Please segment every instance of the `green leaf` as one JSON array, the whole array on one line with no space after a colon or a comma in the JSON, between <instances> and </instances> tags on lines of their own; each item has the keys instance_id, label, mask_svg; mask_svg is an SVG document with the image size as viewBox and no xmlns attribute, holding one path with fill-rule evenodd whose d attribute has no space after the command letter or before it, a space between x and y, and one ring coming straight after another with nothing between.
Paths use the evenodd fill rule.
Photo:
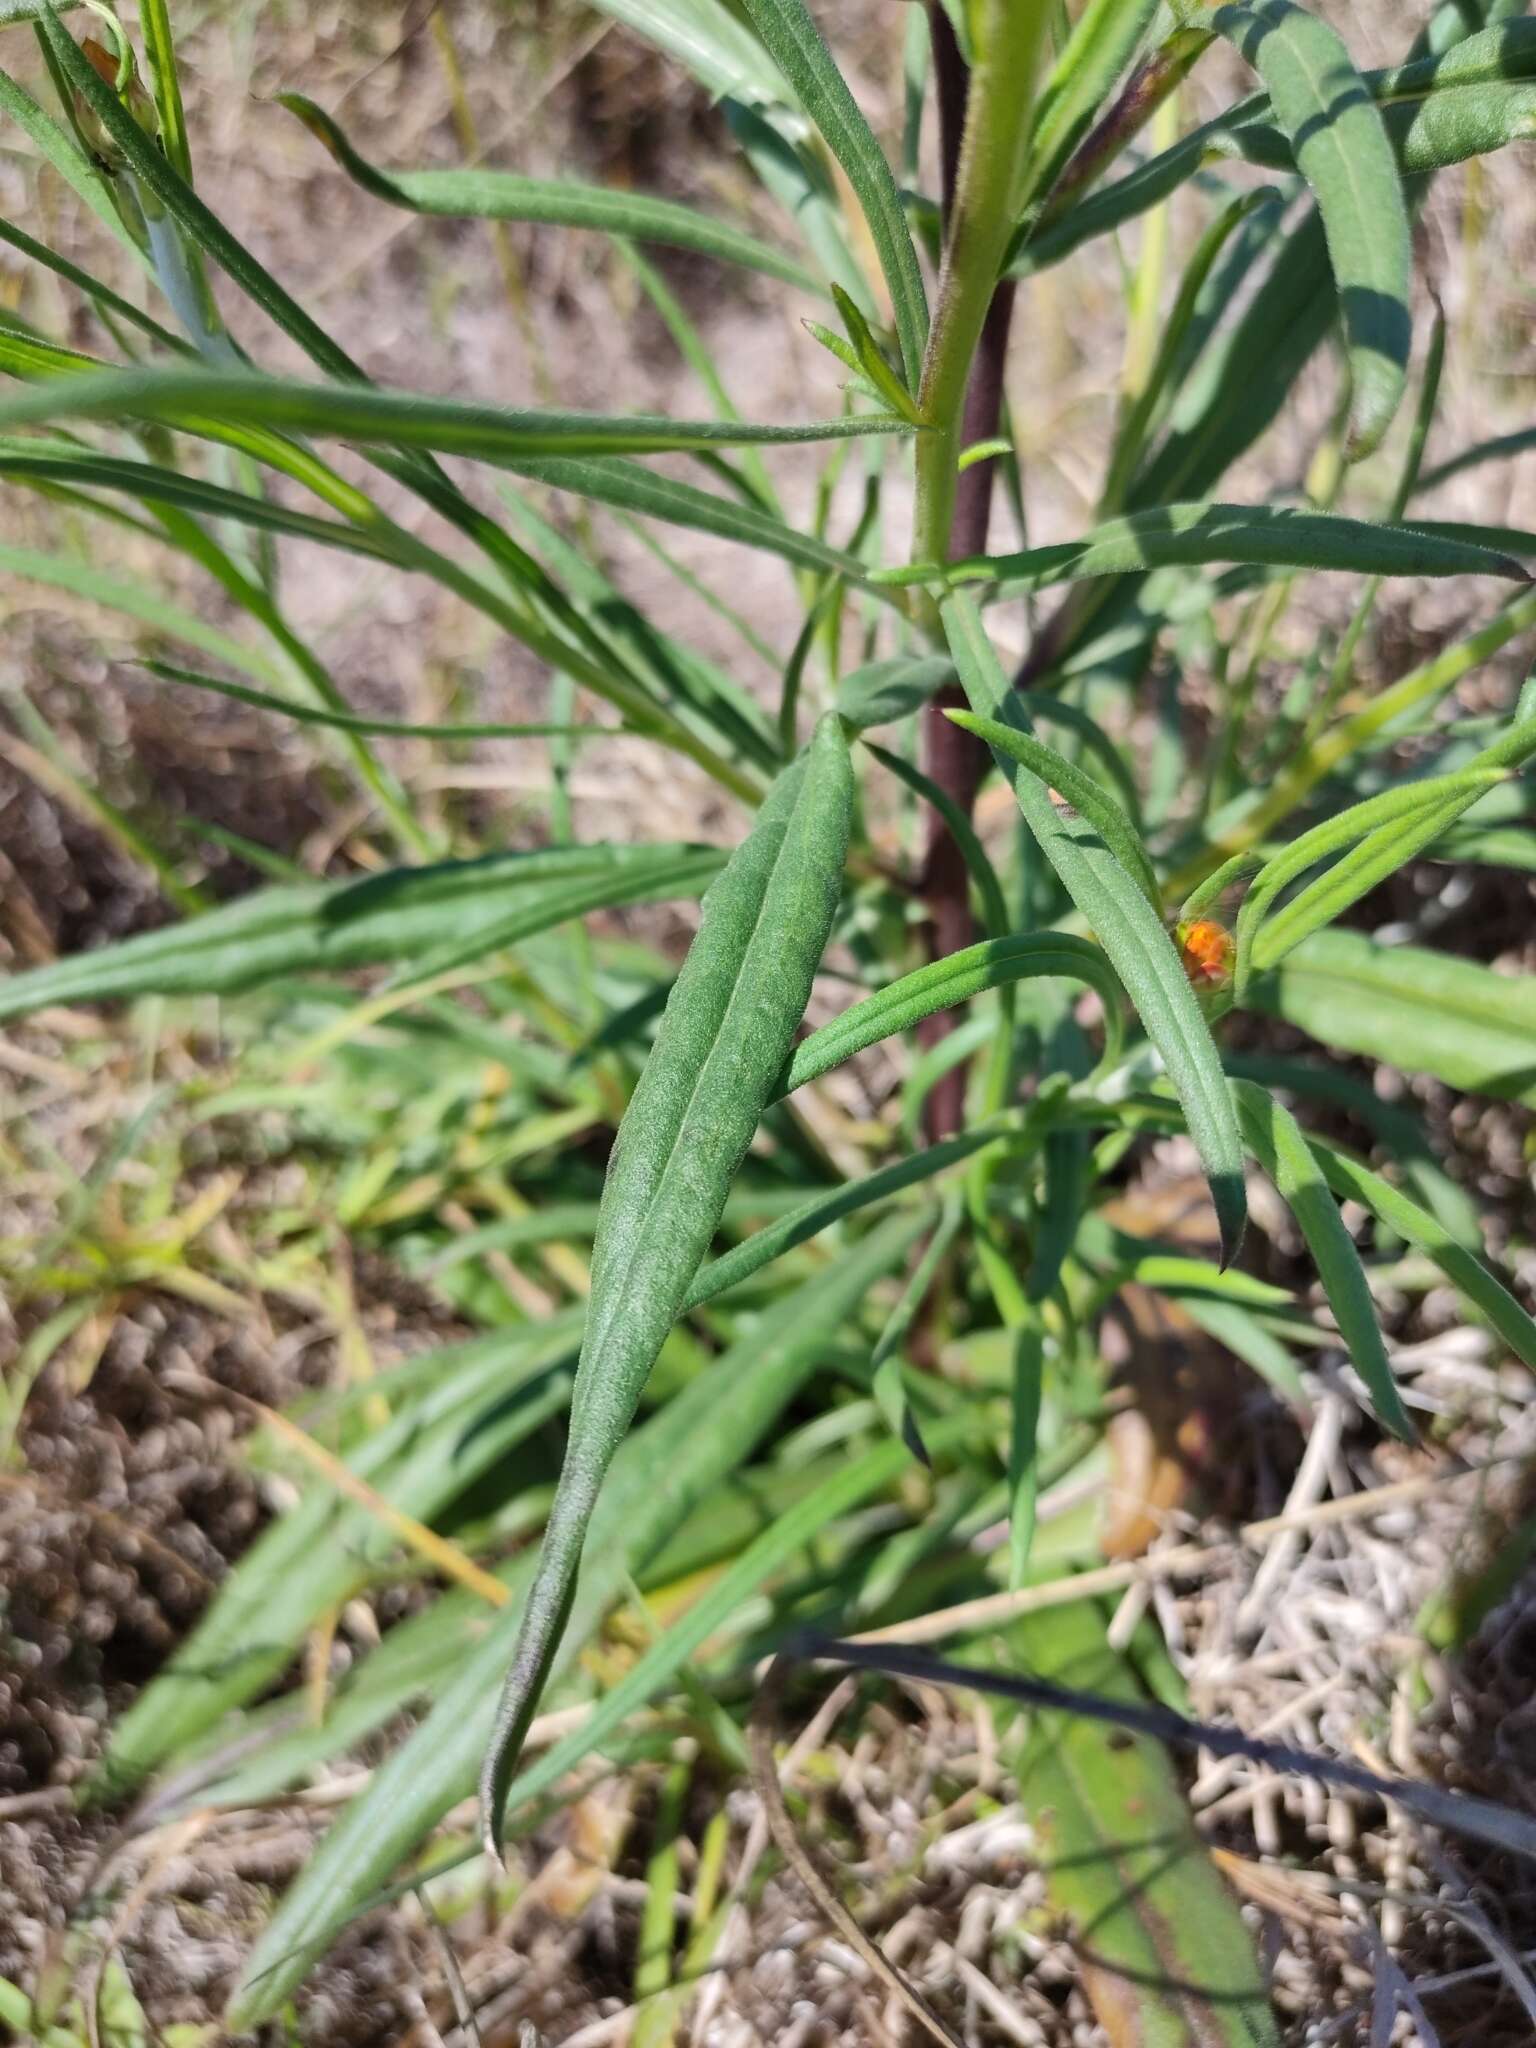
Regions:
<instances>
[{"instance_id":1,"label":"green leaf","mask_svg":"<svg viewBox=\"0 0 1536 2048\"><path fill-rule=\"evenodd\" d=\"M562 1660L568 1663L631 1578L715 1488L743 1462L846 1328L870 1286L902 1258L923 1227L921 1212L891 1218L847 1255L760 1318L738 1344L683 1389L621 1447L593 1513L587 1566L580 1583ZM314 1853L256 1946L229 2010L230 2029L238 2033L277 2012L320 1956L449 1808L473 1789L476 1763L490 1736L497 1683L524 1609L517 1601L499 1614L416 1732L398 1748Z\"/></svg>"},{"instance_id":2,"label":"green leaf","mask_svg":"<svg viewBox=\"0 0 1536 2048\"><path fill-rule=\"evenodd\" d=\"M1378 1417L1398 1436L1411 1443L1417 1437L1396 1387L1363 1265L1318 1165L1296 1120L1265 1091L1251 1082L1231 1083L1242 1132L1251 1151L1274 1183L1302 1230L1350 1357L1370 1393Z\"/></svg>"},{"instance_id":3,"label":"green leaf","mask_svg":"<svg viewBox=\"0 0 1536 2048\"><path fill-rule=\"evenodd\" d=\"M559 738L574 741L595 741L625 728L536 722L517 724L472 721L444 724L377 718L319 708L295 699L251 689L199 672L156 661L145 661L141 665L158 679L207 691L304 724L359 734L444 740L461 740L483 738Z\"/></svg>"},{"instance_id":4,"label":"green leaf","mask_svg":"<svg viewBox=\"0 0 1536 2048\"><path fill-rule=\"evenodd\" d=\"M290 679L281 665L162 598L142 581L123 582L84 562L66 556L0 546L0 572L23 580L38 582L135 619L149 629L242 670L264 683L280 686Z\"/></svg>"},{"instance_id":5,"label":"green leaf","mask_svg":"<svg viewBox=\"0 0 1536 2048\"><path fill-rule=\"evenodd\" d=\"M1505 778L1501 770L1487 769L1428 779L1390 790L1351 807L1307 831L1260 868L1244 900L1236 924L1235 1000L1243 1002L1252 973L1270 968L1312 932L1342 913L1380 879L1408 860L1449 822ZM1374 860L1365 873L1356 868L1343 875L1344 862L1303 892L1266 926L1264 921L1277 896L1314 864L1365 841L1377 852L1385 848L1388 864L1377 874Z\"/></svg>"},{"instance_id":6,"label":"green leaf","mask_svg":"<svg viewBox=\"0 0 1536 2048\"><path fill-rule=\"evenodd\" d=\"M1457 1088L1536 1106L1536 976L1501 974L1474 962L1418 947L1379 945L1358 931L1335 929L1316 932L1269 974L1253 980L1247 1006L1284 1019L1323 1042L1408 1071L1431 1074Z\"/></svg>"},{"instance_id":7,"label":"green leaf","mask_svg":"<svg viewBox=\"0 0 1536 2048\"><path fill-rule=\"evenodd\" d=\"M1261 75L1280 124L1291 141L1298 167L1317 197L1338 292L1351 372L1352 392L1347 455L1356 461L1376 448L1391 423L1404 392L1411 341L1411 243L1402 183L1383 121L1336 31L1288 0L1254 0L1254 4L1217 8L1210 23L1236 46Z\"/></svg>"},{"instance_id":8,"label":"green leaf","mask_svg":"<svg viewBox=\"0 0 1536 2048\"><path fill-rule=\"evenodd\" d=\"M1497 1332L1511 1350L1530 1369L1536 1372L1536 1324L1498 1279L1440 1220L1341 1149L1312 1138L1309 1145L1335 1194L1342 1200L1355 1200L1395 1234L1427 1255Z\"/></svg>"},{"instance_id":9,"label":"green leaf","mask_svg":"<svg viewBox=\"0 0 1536 2048\"><path fill-rule=\"evenodd\" d=\"M922 279L897 186L890 167L802 0L739 0L742 8L845 172L864 214L889 291L907 389L918 388L928 328L928 309Z\"/></svg>"},{"instance_id":10,"label":"green leaf","mask_svg":"<svg viewBox=\"0 0 1536 2048\"><path fill-rule=\"evenodd\" d=\"M924 564L878 572L873 580L889 585L995 582L998 596L1086 578L1132 573L1159 567L1238 564L1390 575L1439 576L1486 574L1523 582L1530 580L1514 556L1418 526L1375 523L1285 507L1194 502L1162 505L1108 520L1078 540L997 556L979 556L948 564Z\"/></svg>"},{"instance_id":11,"label":"green leaf","mask_svg":"<svg viewBox=\"0 0 1536 2048\"><path fill-rule=\"evenodd\" d=\"M412 962L453 935L462 945L506 945L604 905L685 898L704 889L721 868L717 851L672 845L634 847L596 845L530 853L503 853L463 862L389 870L358 881L319 882L264 889L194 919L0 979L0 1020L51 1005L113 1001L145 995L229 995L260 985L274 976Z\"/></svg>"},{"instance_id":12,"label":"green leaf","mask_svg":"<svg viewBox=\"0 0 1536 2048\"><path fill-rule=\"evenodd\" d=\"M354 384L312 384L245 373L190 369L128 371L58 381L0 404L0 426L67 417L167 421L205 414L226 422L246 422L360 444L423 449L491 462L545 457L648 453L721 446L832 440L905 430L904 422L886 417L847 418L799 426L778 426L731 421L677 421L656 417L624 418L471 404Z\"/></svg>"},{"instance_id":13,"label":"green leaf","mask_svg":"<svg viewBox=\"0 0 1536 2048\"><path fill-rule=\"evenodd\" d=\"M809 533L804 533L755 506L731 500L619 457L579 459L562 457L511 460L504 465L523 478L618 509L737 542L780 557L804 568L839 574L859 583L865 579L864 565Z\"/></svg>"},{"instance_id":14,"label":"green leaf","mask_svg":"<svg viewBox=\"0 0 1536 2048\"><path fill-rule=\"evenodd\" d=\"M190 184L192 177L190 153L167 0L141 0L140 16L159 123L159 141L177 174Z\"/></svg>"},{"instance_id":15,"label":"green leaf","mask_svg":"<svg viewBox=\"0 0 1536 2048\"><path fill-rule=\"evenodd\" d=\"M684 1300L683 1310L690 1310L726 1292L774 1260L848 1216L893 1198L953 1168L1004 1137L997 1128L982 1128L928 1147L856 1180L844 1182L809 1199L751 1235L699 1271Z\"/></svg>"},{"instance_id":16,"label":"green leaf","mask_svg":"<svg viewBox=\"0 0 1536 2048\"><path fill-rule=\"evenodd\" d=\"M925 1017L1021 979L1062 976L1094 988L1103 1002L1106 1027L1105 1061L1116 1056L1122 1031L1120 986L1100 948L1066 934L1045 932L991 939L949 955L903 977L851 1007L800 1043L781 1081L781 1093L789 1094L882 1039L908 1030Z\"/></svg>"},{"instance_id":17,"label":"green leaf","mask_svg":"<svg viewBox=\"0 0 1536 2048\"><path fill-rule=\"evenodd\" d=\"M227 518L245 525L336 548L376 560L399 561L388 530L371 530L298 512L272 501L211 483L200 477L149 463L102 454L78 443L9 436L0 437L0 476L23 481L34 479L130 493L146 503L173 505L209 519Z\"/></svg>"},{"instance_id":18,"label":"green leaf","mask_svg":"<svg viewBox=\"0 0 1536 2048\"><path fill-rule=\"evenodd\" d=\"M278 103L301 119L348 174L374 197L418 214L522 221L602 232L636 241L680 247L817 291L817 281L797 262L734 225L676 202L620 189L565 180L536 179L488 168L384 171L359 155L334 119L305 96L291 91L277 95Z\"/></svg>"},{"instance_id":19,"label":"green leaf","mask_svg":"<svg viewBox=\"0 0 1536 2048\"><path fill-rule=\"evenodd\" d=\"M728 1570L604 1697L589 1721L526 1770L509 1789L508 1810L539 1797L603 1742L624 1719L651 1698L769 1576L858 1503L900 1479L914 1455L904 1443L887 1441L862 1454L791 1508L734 1560ZM934 1449L944 1450L976 1432L973 1419L962 1415L930 1430ZM901 1241L908 1245L917 1232L909 1223Z\"/></svg>"},{"instance_id":20,"label":"green leaf","mask_svg":"<svg viewBox=\"0 0 1536 2048\"><path fill-rule=\"evenodd\" d=\"M846 291L834 283L830 289L852 346L855 367L863 374L879 398L912 426L922 426L922 417L912 394L889 365L864 314Z\"/></svg>"},{"instance_id":21,"label":"green leaf","mask_svg":"<svg viewBox=\"0 0 1536 2048\"><path fill-rule=\"evenodd\" d=\"M306 1489L300 1504L265 1530L220 1587L210 1607L168 1662L113 1727L105 1755L92 1781L91 1797L116 1800L134 1789L161 1761L178 1756L232 1708L248 1701L282 1674L320 1613L348 1599L398 1547L398 1536L363 1509L305 1471ZM427 1522L508 1451L566 1405L571 1374L553 1369L576 1357L582 1314L568 1311L546 1323L445 1348L432 1355L432 1378L414 1398L400 1400L386 1379L394 1409L386 1425L368 1434L344 1462L402 1513Z\"/></svg>"},{"instance_id":22,"label":"green leaf","mask_svg":"<svg viewBox=\"0 0 1536 2048\"><path fill-rule=\"evenodd\" d=\"M1065 817L1077 812L1103 841L1123 869L1136 880L1153 911L1161 917L1161 892L1153 867L1134 825L1116 802L1092 777L1029 733L964 711L946 711L945 716L983 740L991 750L1025 767L1055 793L1052 800Z\"/></svg>"},{"instance_id":23,"label":"green leaf","mask_svg":"<svg viewBox=\"0 0 1536 2048\"><path fill-rule=\"evenodd\" d=\"M1118 974L1164 1064L1205 1169L1219 1220L1224 1264L1235 1256L1246 1217L1241 1141L1231 1100L1209 1029L1169 935L1135 879L1086 821L1059 815L1041 779L1005 753L996 757L1033 833ZM1007 683L972 600L958 591L943 599L941 613L959 674L974 711L1027 732L1027 716Z\"/></svg>"},{"instance_id":24,"label":"green leaf","mask_svg":"<svg viewBox=\"0 0 1536 2048\"><path fill-rule=\"evenodd\" d=\"M762 46L721 0L595 0L600 11L621 22L639 36L664 50L702 83L713 98L772 104L794 104L785 79L764 53Z\"/></svg>"},{"instance_id":25,"label":"green leaf","mask_svg":"<svg viewBox=\"0 0 1536 2048\"><path fill-rule=\"evenodd\" d=\"M1136 50L1157 8L1157 0L1089 0L1073 25L1065 45L1043 82L1034 112L1024 190L1025 205L1048 192L1091 123L1103 111L1112 89Z\"/></svg>"},{"instance_id":26,"label":"green leaf","mask_svg":"<svg viewBox=\"0 0 1536 2048\"><path fill-rule=\"evenodd\" d=\"M851 817L853 778L841 724L830 715L765 801L751 833L705 898L700 929L674 986L656 1040L621 1126L605 1185L593 1253L589 1318L578 1374L567 1453L482 1776L483 1825L490 1844L498 1841L506 1789L567 1621L589 1520L610 1463L629 1425L654 1360L688 1292L800 1020L838 902Z\"/></svg>"},{"instance_id":27,"label":"green leaf","mask_svg":"<svg viewBox=\"0 0 1536 2048\"><path fill-rule=\"evenodd\" d=\"M905 758L866 739L866 749L915 794L934 809L946 825L959 850L980 902L985 927L992 938L1007 936L1010 922L1006 901L996 871L967 811L945 790Z\"/></svg>"},{"instance_id":28,"label":"green leaf","mask_svg":"<svg viewBox=\"0 0 1536 2048\"><path fill-rule=\"evenodd\" d=\"M1076 1952L1084 1990L1110 2038L1149 2048L1276 2048L1279 2038L1252 1935L1192 1822L1181 1784L1164 1748L1144 1737L1124 1735L1089 1719L1051 1711L1023 1718L995 1706L1005 1764L1017 1778L1021 1803L1038 1833L1048 1899ZM1050 1680L1133 1703L1144 1698L1127 1662L1106 1644L1103 1622L1090 1603L1078 1603L1015 1624L977 1660L999 1660Z\"/></svg>"},{"instance_id":29,"label":"green leaf","mask_svg":"<svg viewBox=\"0 0 1536 2048\"><path fill-rule=\"evenodd\" d=\"M1530 133L1531 99L1525 81L1536 76L1535 43L1529 21L1503 21L1437 54L1404 66L1360 74L1361 83L1379 106L1403 176L1415 176L1501 147ZM1294 154L1282 131L1266 126L1272 110L1266 94L1248 98L1102 190L1081 201L1030 238L1009 268L1017 276L1050 267L1092 238L1107 234L1163 201L1214 158L1239 156L1270 165L1294 163Z\"/></svg>"},{"instance_id":30,"label":"green leaf","mask_svg":"<svg viewBox=\"0 0 1536 2048\"><path fill-rule=\"evenodd\" d=\"M867 663L844 676L837 685L835 703L838 713L851 728L861 731L900 721L920 708L954 676L953 663L945 656L904 656Z\"/></svg>"},{"instance_id":31,"label":"green leaf","mask_svg":"<svg viewBox=\"0 0 1536 2048\"><path fill-rule=\"evenodd\" d=\"M1252 964L1258 973L1270 970L1309 936L1338 919L1353 904L1430 845L1499 778L1496 774L1476 777L1471 787L1449 790L1394 823L1378 825L1327 872L1306 887L1255 935ZM1447 777L1442 779L1449 784L1462 778Z\"/></svg>"},{"instance_id":32,"label":"green leaf","mask_svg":"<svg viewBox=\"0 0 1536 2048\"><path fill-rule=\"evenodd\" d=\"M45 111L24 87L0 70L0 113L20 126L42 155L114 236L141 263L144 259L143 252L124 227L107 178L52 116Z\"/></svg>"}]
</instances>

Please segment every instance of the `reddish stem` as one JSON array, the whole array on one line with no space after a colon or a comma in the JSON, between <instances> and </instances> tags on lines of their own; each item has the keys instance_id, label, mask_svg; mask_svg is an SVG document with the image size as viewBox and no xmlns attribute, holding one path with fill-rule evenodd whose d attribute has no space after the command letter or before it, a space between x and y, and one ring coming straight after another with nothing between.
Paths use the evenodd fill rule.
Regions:
<instances>
[{"instance_id":1,"label":"reddish stem","mask_svg":"<svg viewBox=\"0 0 1536 2048\"><path fill-rule=\"evenodd\" d=\"M920 885L930 910L924 938L929 958L941 958L972 943L975 932L970 906L969 875L963 856L941 816L931 812ZM930 779L970 816L986 762L985 747L943 715L944 708L964 705L963 692L953 686L939 693L923 713L923 766ZM1015 293L1011 280L998 285L981 333L969 380L963 417L962 447L994 437L1000 421L1007 345ZM930 0L936 101L939 115L943 214L948 221L955 186L968 88L968 72L947 13L938 0ZM959 477L949 550L952 560L986 552L995 463L990 457L967 468ZM953 1134L963 1124L966 1071L963 1062L946 1072L929 1092L924 1122L931 1142ZM935 1046L955 1027L955 1012L939 1011L918 1026L919 1044Z\"/></svg>"}]
</instances>

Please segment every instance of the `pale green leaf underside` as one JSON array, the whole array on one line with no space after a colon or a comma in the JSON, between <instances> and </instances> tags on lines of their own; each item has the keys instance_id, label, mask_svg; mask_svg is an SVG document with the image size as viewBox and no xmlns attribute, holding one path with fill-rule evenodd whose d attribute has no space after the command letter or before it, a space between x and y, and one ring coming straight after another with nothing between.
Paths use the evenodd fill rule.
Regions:
<instances>
[{"instance_id":1,"label":"pale green leaf underside","mask_svg":"<svg viewBox=\"0 0 1536 2048\"><path fill-rule=\"evenodd\" d=\"M570 180L538 179L487 168L386 171L362 158L333 118L300 93L279 94L279 102L303 121L353 179L380 200L421 214L520 221L590 231L681 248L764 273L791 284L817 291L817 281L796 261L733 224L679 203L640 193Z\"/></svg>"},{"instance_id":2,"label":"pale green leaf underside","mask_svg":"<svg viewBox=\"0 0 1536 2048\"><path fill-rule=\"evenodd\" d=\"M1498 973L1479 963L1419 947L1380 945L1361 932L1337 928L1315 932L1268 974L1253 979L1247 1006L1285 1019L1324 1043L1412 1072L1429 1073L1457 1088L1536 1105L1536 976Z\"/></svg>"},{"instance_id":3,"label":"pale green leaf underside","mask_svg":"<svg viewBox=\"0 0 1536 2048\"><path fill-rule=\"evenodd\" d=\"M620 1127L606 1179L593 1251L589 1311L573 1402L567 1452L482 1773L482 1820L487 1839L497 1842L508 1783L567 1622L590 1516L665 1337L680 1312L800 1020L839 899L851 817L853 782L845 735L831 715L766 798L750 834L705 898L700 928L674 986L655 1043Z\"/></svg>"}]
</instances>

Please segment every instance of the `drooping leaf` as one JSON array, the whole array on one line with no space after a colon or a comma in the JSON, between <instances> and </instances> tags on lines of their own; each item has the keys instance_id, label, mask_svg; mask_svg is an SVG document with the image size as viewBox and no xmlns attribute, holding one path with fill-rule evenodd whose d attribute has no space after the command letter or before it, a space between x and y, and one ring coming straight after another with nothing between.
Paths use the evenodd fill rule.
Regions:
<instances>
[{"instance_id":1,"label":"drooping leaf","mask_svg":"<svg viewBox=\"0 0 1536 2048\"><path fill-rule=\"evenodd\" d=\"M263 889L200 917L0 979L0 1019L52 1005L114 1001L145 995L230 995L285 974L411 964L452 936L463 945L506 945L601 906L690 896L701 892L719 872L722 857L714 850L669 846L589 846L505 854L426 867L388 870L357 881L308 883Z\"/></svg>"},{"instance_id":2,"label":"drooping leaf","mask_svg":"<svg viewBox=\"0 0 1536 2048\"><path fill-rule=\"evenodd\" d=\"M1045 781L1008 755L995 755L1033 833L1118 974L1173 1084L1207 1175L1220 1224L1224 1262L1230 1262L1240 1241L1246 1215L1241 1141L1232 1104L1210 1031L1169 936L1136 880L1084 819L1063 816L1051 801ZM973 603L963 592L947 596L940 607L956 665L974 712L1028 732L1027 718L1015 693L1011 693Z\"/></svg>"},{"instance_id":3,"label":"drooping leaf","mask_svg":"<svg viewBox=\"0 0 1536 2048\"><path fill-rule=\"evenodd\" d=\"M520 477L627 512L734 541L779 556L801 567L863 581L864 566L847 554L759 508L648 469L643 464L620 457L551 457L510 460L505 465Z\"/></svg>"},{"instance_id":4,"label":"drooping leaf","mask_svg":"<svg viewBox=\"0 0 1536 2048\"><path fill-rule=\"evenodd\" d=\"M1310 1250L1340 1332L1381 1420L1400 1437L1411 1442L1416 1436L1396 1387L1362 1262L1297 1121L1265 1091L1249 1081L1231 1084L1244 1139L1294 1215Z\"/></svg>"},{"instance_id":5,"label":"drooping leaf","mask_svg":"<svg viewBox=\"0 0 1536 2048\"><path fill-rule=\"evenodd\" d=\"M922 1227L922 1215L894 1216L847 1255L769 1311L739 1343L668 1402L620 1448L593 1513L587 1570L582 1575L560 1663L567 1663L632 1577L722 1480L741 1465L844 1329L870 1286L900 1261ZM497 1687L525 1608L519 1600L503 1609L418 1729L376 1774L368 1789L335 1824L286 1896L252 1953L227 2017L232 2031L250 2028L278 2010L347 1923L391 1876L446 1811L473 1788L477 1764L491 1735Z\"/></svg>"},{"instance_id":6,"label":"drooping leaf","mask_svg":"<svg viewBox=\"0 0 1536 2048\"><path fill-rule=\"evenodd\" d=\"M592 1261L590 1310L575 1391L568 1449L482 1776L483 1825L492 1844L499 1836L505 1792L568 1618L588 1522L653 1364L698 1268L801 1016L838 901L851 816L852 772L840 721L830 715L766 801L750 834L706 896L700 929L669 999L656 1040L622 1124L605 1184Z\"/></svg>"},{"instance_id":7,"label":"drooping leaf","mask_svg":"<svg viewBox=\"0 0 1536 2048\"><path fill-rule=\"evenodd\" d=\"M1481 573L1526 582L1526 571L1511 554L1419 526L1372 523L1335 515L1275 506L1249 506L1200 502L1165 504L1110 520L1076 541L999 555L878 572L876 580L891 585L994 583L998 595L1088 578L1132 573L1158 567L1240 564L1387 575L1446 576Z\"/></svg>"},{"instance_id":8,"label":"drooping leaf","mask_svg":"<svg viewBox=\"0 0 1536 2048\"><path fill-rule=\"evenodd\" d=\"M1336 1147L1314 1138L1307 1141L1336 1196L1357 1202L1399 1237L1425 1253L1498 1333L1514 1354L1536 1373L1536 1324L1487 1266L1437 1218L1369 1168Z\"/></svg>"},{"instance_id":9,"label":"drooping leaf","mask_svg":"<svg viewBox=\"0 0 1536 2048\"><path fill-rule=\"evenodd\" d=\"M797 262L733 224L676 202L615 187L527 177L491 168L386 171L362 158L334 119L302 94L287 91L276 98L311 130L344 170L371 195L395 206L426 215L524 221L606 233L633 240L683 248L814 290L817 282Z\"/></svg>"}]
</instances>

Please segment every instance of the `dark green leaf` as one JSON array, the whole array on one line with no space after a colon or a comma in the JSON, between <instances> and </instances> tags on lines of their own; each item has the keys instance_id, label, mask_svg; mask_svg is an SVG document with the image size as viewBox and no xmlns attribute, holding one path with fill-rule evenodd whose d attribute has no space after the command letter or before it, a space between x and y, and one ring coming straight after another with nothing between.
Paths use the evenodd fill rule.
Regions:
<instances>
[{"instance_id":1,"label":"dark green leaf","mask_svg":"<svg viewBox=\"0 0 1536 2048\"><path fill-rule=\"evenodd\" d=\"M1529 580L1519 561L1497 549L1417 526L1378 524L1289 507L1195 503L1162 505L1107 521L1080 539L1008 555L972 557L949 565L925 564L879 573L875 580L888 584L993 582L1004 595L1019 587L1036 588L1092 577L1131 573L1158 567L1240 564L1389 575L1442 576L1483 573L1517 581Z\"/></svg>"}]
</instances>

